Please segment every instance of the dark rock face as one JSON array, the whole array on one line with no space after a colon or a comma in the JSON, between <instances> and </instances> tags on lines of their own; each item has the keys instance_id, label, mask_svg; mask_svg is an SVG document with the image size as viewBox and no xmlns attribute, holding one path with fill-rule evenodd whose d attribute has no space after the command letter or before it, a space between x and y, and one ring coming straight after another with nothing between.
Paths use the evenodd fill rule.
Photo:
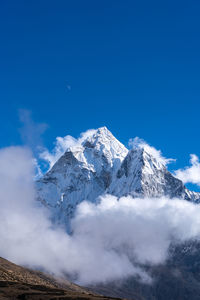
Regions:
<instances>
[{"instance_id":1,"label":"dark rock face","mask_svg":"<svg viewBox=\"0 0 200 300\"><path fill-rule=\"evenodd\" d=\"M91 287L94 291L108 295L118 297L124 297L128 299L133 299L137 296L137 299L146 300L200 300L200 242L191 241L181 245L169 248L169 259L165 265L151 266L147 266L145 267L151 276L153 280L152 284L145 284L133 277L130 277L123 281L114 282L107 284L101 284Z\"/></svg>"}]
</instances>

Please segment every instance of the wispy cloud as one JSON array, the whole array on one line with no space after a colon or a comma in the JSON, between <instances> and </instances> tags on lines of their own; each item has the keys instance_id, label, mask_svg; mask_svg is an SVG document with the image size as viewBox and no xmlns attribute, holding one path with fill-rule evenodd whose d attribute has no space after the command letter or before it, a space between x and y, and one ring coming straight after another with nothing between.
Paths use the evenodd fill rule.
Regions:
<instances>
[{"instance_id":1,"label":"wispy cloud","mask_svg":"<svg viewBox=\"0 0 200 300\"><path fill-rule=\"evenodd\" d=\"M133 138L135 139L130 139L129 142L129 146L139 148L141 148L145 150L150 154L159 162L165 166L177 160L170 158L165 158L162 154L161 150L157 150L157 149L151 146L145 141L142 139L138 137Z\"/></svg>"},{"instance_id":2,"label":"wispy cloud","mask_svg":"<svg viewBox=\"0 0 200 300\"><path fill-rule=\"evenodd\" d=\"M42 171L40 165L38 161L40 151L44 148L43 141L42 137L46 130L47 130L48 126L46 123L43 123L35 122L32 117L32 113L30 110L24 109L19 109L18 114L19 112L19 119L22 125L19 129L22 141L24 145L30 148L34 156L34 159L32 160L34 167L34 171L35 169L34 176L36 180L42 176Z\"/></svg>"},{"instance_id":3,"label":"wispy cloud","mask_svg":"<svg viewBox=\"0 0 200 300\"><path fill-rule=\"evenodd\" d=\"M69 135L67 135L64 137L57 137L55 142L55 146L51 152L48 149L44 149L40 154L40 158L44 160L48 163L50 168L54 165L57 160L65 153L65 151L71 147L78 146L80 146L85 139L90 136L96 132L96 130L92 129L90 129L85 132L81 133L79 138L77 138L77 139Z\"/></svg>"},{"instance_id":4,"label":"wispy cloud","mask_svg":"<svg viewBox=\"0 0 200 300\"><path fill-rule=\"evenodd\" d=\"M19 112L19 119L22 125L19 129L23 143L27 146L30 147L34 154L39 150L37 149L43 145L42 139L42 136L48 127L47 123L42 123L34 122L31 111L26 109L20 109Z\"/></svg>"}]
</instances>

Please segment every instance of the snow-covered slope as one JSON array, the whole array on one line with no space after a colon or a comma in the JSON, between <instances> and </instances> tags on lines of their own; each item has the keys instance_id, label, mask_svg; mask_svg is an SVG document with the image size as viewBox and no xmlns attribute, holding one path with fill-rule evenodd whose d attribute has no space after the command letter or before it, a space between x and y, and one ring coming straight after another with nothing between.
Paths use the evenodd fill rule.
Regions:
<instances>
[{"instance_id":1,"label":"snow-covered slope","mask_svg":"<svg viewBox=\"0 0 200 300\"><path fill-rule=\"evenodd\" d=\"M45 174L45 176L36 183L38 198L43 204L51 208L52 208L52 214L56 221L67 224L69 219L73 217L76 206L83 200L96 201L97 197L106 191L113 179L123 160L127 156L128 151L107 129L105 126L95 131L95 133L85 139L82 143L68 149L60 159L55 164L50 171Z\"/></svg>"},{"instance_id":2,"label":"snow-covered slope","mask_svg":"<svg viewBox=\"0 0 200 300\"><path fill-rule=\"evenodd\" d=\"M105 126L94 131L84 140L80 143L68 149L45 175L36 184L38 200L51 209L52 215L56 222L68 225L69 221L74 214L77 205L84 200L95 202L99 196L106 192L120 197L126 195L138 196L159 197L166 195L172 198L179 197L191 201L199 201L200 194L189 191L180 180L174 177L161 162L145 149L136 147L128 151L111 133Z\"/></svg>"},{"instance_id":3,"label":"snow-covered slope","mask_svg":"<svg viewBox=\"0 0 200 300\"><path fill-rule=\"evenodd\" d=\"M171 198L178 197L186 200L197 201L200 197L199 193L192 192L188 190L180 180L176 178L167 170L165 166L143 148L135 148L130 150L128 154L122 163L120 167L111 184L108 189L108 192L119 197L126 195L131 195L134 197L140 196L154 197L158 197L167 196Z\"/></svg>"}]
</instances>

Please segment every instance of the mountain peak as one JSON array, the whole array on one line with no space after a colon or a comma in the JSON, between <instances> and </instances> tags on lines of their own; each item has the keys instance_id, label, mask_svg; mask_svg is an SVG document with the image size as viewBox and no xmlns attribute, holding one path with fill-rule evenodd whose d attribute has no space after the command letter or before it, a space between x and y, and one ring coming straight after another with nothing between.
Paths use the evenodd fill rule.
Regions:
<instances>
[{"instance_id":1,"label":"mountain peak","mask_svg":"<svg viewBox=\"0 0 200 300\"><path fill-rule=\"evenodd\" d=\"M198 201L200 198L200 194L195 193L187 190L182 181L174 177L167 169L165 165L167 160L161 156L160 152L153 148L147 145L147 147L133 147L128 153L121 165L121 166L116 174L116 178L112 182L109 188L108 192L119 197L123 195L131 195L134 197L161 197L166 196L170 198L180 198L192 201Z\"/></svg>"},{"instance_id":2,"label":"mountain peak","mask_svg":"<svg viewBox=\"0 0 200 300\"><path fill-rule=\"evenodd\" d=\"M110 134L110 132L107 128L106 126L102 126L104 127L99 127L97 130L97 132L103 134L101 133L106 133L107 135L108 131Z\"/></svg>"},{"instance_id":3,"label":"mountain peak","mask_svg":"<svg viewBox=\"0 0 200 300\"><path fill-rule=\"evenodd\" d=\"M105 127L101 127L93 131L93 134L90 135L86 137L86 138L83 142L82 144L85 144L85 142L90 141L94 143L96 142L100 142L105 143L107 139L108 140L112 140L111 139L116 141L119 142L117 139L115 139L111 132L107 129L107 127L103 126Z\"/></svg>"},{"instance_id":4,"label":"mountain peak","mask_svg":"<svg viewBox=\"0 0 200 300\"><path fill-rule=\"evenodd\" d=\"M88 148L94 148L97 155L97 153L101 154L110 161L114 162L117 159L121 161L124 159L128 152L128 149L114 137L112 133L105 127L100 127L95 131L93 135L88 136L83 142L82 145L85 149L84 151L86 154L86 150L88 153Z\"/></svg>"},{"instance_id":5,"label":"mountain peak","mask_svg":"<svg viewBox=\"0 0 200 300\"><path fill-rule=\"evenodd\" d=\"M96 201L97 197L103 194L109 186L112 181L112 179L128 152L125 146L118 141L106 127L102 127L88 132L81 138L80 142L69 148L67 150L54 165L49 172L44 175L37 183L38 199L47 206L51 207L55 210L60 222L68 223L70 219L74 214L77 205L84 200L88 200L92 202Z\"/></svg>"},{"instance_id":6,"label":"mountain peak","mask_svg":"<svg viewBox=\"0 0 200 300\"><path fill-rule=\"evenodd\" d=\"M165 158L162 154L161 151L156 149L153 147L149 145L144 141L138 138L135 138L131 143L133 146L132 150L133 149L138 152L138 155L142 156L144 160L144 162L148 162L152 161L156 168L161 169L166 168L166 164L167 165L172 162L176 160L172 159Z\"/></svg>"},{"instance_id":7,"label":"mountain peak","mask_svg":"<svg viewBox=\"0 0 200 300\"><path fill-rule=\"evenodd\" d=\"M91 130L82 135L75 145L67 150L54 165L51 170L44 175L37 183L38 199L45 205L51 209L56 221L67 224L74 215L77 205L81 202L85 200L92 202L96 202L98 197L105 193L109 193L118 197L129 195L136 197L161 197L166 196L172 198L176 197L196 202L200 200L200 194L188 191L182 182L167 171L166 166L168 160L161 155L161 152L143 142L135 145L129 150L115 138L109 130L105 127L101 127L95 130Z\"/></svg>"}]
</instances>

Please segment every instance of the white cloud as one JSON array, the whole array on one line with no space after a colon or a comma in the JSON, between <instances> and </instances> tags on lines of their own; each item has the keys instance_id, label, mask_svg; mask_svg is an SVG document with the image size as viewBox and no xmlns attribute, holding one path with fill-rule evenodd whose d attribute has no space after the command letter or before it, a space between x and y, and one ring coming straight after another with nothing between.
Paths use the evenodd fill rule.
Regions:
<instances>
[{"instance_id":1,"label":"white cloud","mask_svg":"<svg viewBox=\"0 0 200 300\"><path fill-rule=\"evenodd\" d=\"M0 214L0 255L17 263L32 267L43 268L50 272L57 274L66 273L76 275L77 281L82 284L88 284L124 278L131 275L139 275L144 281L149 282L150 278L140 265L147 263L154 264L164 263L167 257L167 251L172 240L178 243L191 239L200 239L200 206L183 200L159 199L134 199L130 197L124 197L120 199L110 195L103 196L97 205L84 201L78 208L77 214L72 224L73 235L69 236L63 229L53 227L49 219L48 213L44 207L40 207L38 202L34 200L33 167L31 154L26 148L13 147L0 150L0 203L1 207Z\"/></svg>"},{"instance_id":2,"label":"white cloud","mask_svg":"<svg viewBox=\"0 0 200 300\"><path fill-rule=\"evenodd\" d=\"M146 263L156 264L163 263L167 257L167 252L171 241L181 242L191 238L199 238L200 232L200 206L178 199L173 200L164 198L158 199L144 199L128 197L123 197L118 200L116 197L109 195L102 197L101 202L97 205L88 202L84 202L79 206L77 215L74 221L73 226L74 230L78 236L83 236L90 240L91 244L98 245L98 249L103 248L108 250L115 249L120 253L124 252L130 259L133 258L138 262L143 264Z\"/></svg>"},{"instance_id":3,"label":"white cloud","mask_svg":"<svg viewBox=\"0 0 200 300\"><path fill-rule=\"evenodd\" d=\"M174 175L185 183L191 183L196 184L200 186L200 164L198 156L194 155L196 154L191 154L190 157L190 162L191 166L186 167L183 169L176 170L174 173Z\"/></svg>"},{"instance_id":4,"label":"white cloud","mask_svg":"<svg viewBox=\"0 0 200 300\"><path fill-rule=\"evenodd\" d=\"M36 158L33 158L32 161L34 169L34 179L37 180L43 176L43 173L39 164Z\"/></svg>"},{"instance_id":5,"label":"white cloud","mask_svg":"<svg viewBox=\"0 0 200 300\"><path fill-rule=\"evenodd\" d=\"M135 137L137 138L131 139L129 141L129 146L138 148L142 148L143 149L150 154L159 162L165 166L169 164L170 163L175 161L175 159L167 158L165 158L162 154L161 150L158 150L155 148L146 143L143 139L140 139L139 137Z\"/></svg>"},{"instance_id":6,"label":"white cloud","mask_svg":"<svg viewBox=\"0 0 200 300\"><path fill-rule=\"evenodd\" d=\"M65 151L71 147L73 147L81 144L86 138L90 136L96 132L96 130L92 129L90 129L85 132L81 133L79 138L77 139L69 135L67 135L64 137L57 137L56 140L54 149L53 149L51 153L50 151L46 149L41 153L40 154L40 158L44 160L48 163L50 168L54 165L57 160L65 153Z\"/></svg>"},{"instance_id":7,"label":"white cloud","mask_svg":"<svg viewBox=\"0 0 200 300\"><path fill-rule=\"evenodd\" d=\"M32 157L30 153L26 148L14 147L0 150L0 200L1 204L0 217L0 238L1 242L0 251L0 255L17 263L38 268L42 268L59 275L63 273L77 274L77 279L79 282L86 283L125 277L125 276L138 273L146 277L143 271L131 264L126 254L119 254L111 249L105 250L103 244L99 249L99 243L94 243L85 231L81 232L75 231L73 236L69 236L63 229L54 228L48 218L48 212L35 201L34 196L34 188L32 179L33 171Z\"/></svg>"}]
</instances>

